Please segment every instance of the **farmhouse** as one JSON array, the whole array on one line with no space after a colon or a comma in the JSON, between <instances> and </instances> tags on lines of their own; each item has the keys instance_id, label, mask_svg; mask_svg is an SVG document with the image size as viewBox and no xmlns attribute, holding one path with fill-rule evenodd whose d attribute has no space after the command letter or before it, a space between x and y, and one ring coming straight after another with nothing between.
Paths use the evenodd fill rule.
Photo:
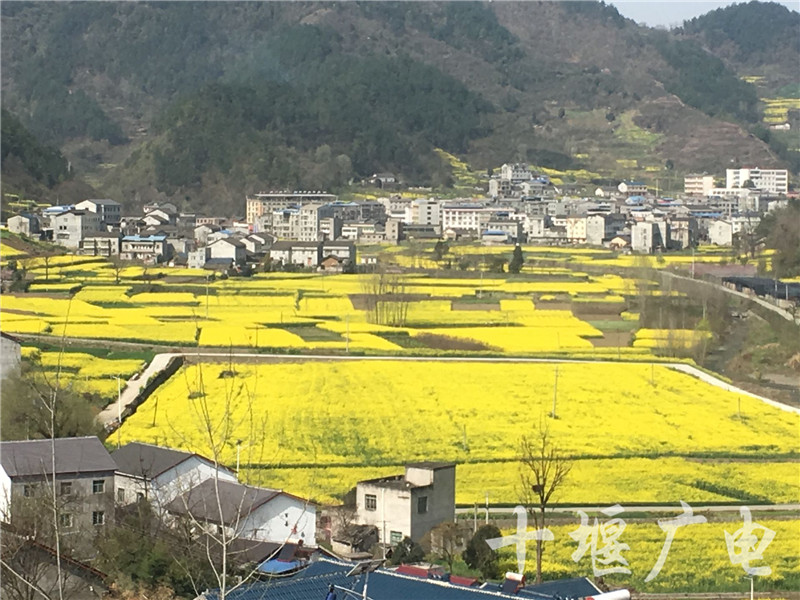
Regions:
<instances>
[{"instance_id":1,"label":"farmhouse","mask_svg":"<svg viewBox=\"0 0 800 600\"><path fill-rule=\"evenodd\" d=\"M63 438L55 439L55 475L57 491L61 506L59 519L64 532L91 531L112 521L114 516L114 481L115 464L98 437L91 437ZM37 498L44 498L53 476L51 439L0 442L0 519L14 525L14 506L35 502Z\"/></svg>"},{"instance_id":2,"label":"farmhouse","mask_svg":"<svg viewBox=\"0 0 800 600\"><path fill-rule=\"evenodd\" d=\"M167 505L167 511L177 518L189 519L192 523L201 525L210 533L220 532L224 526L229 535L245 539L272 542L293 542L314 543L316 532L316 508L308 501L280 490L253 487L226 480L215 482L212 478L206 480L184 492Z\"/></svg>"},{"instance_id":3,"label":"farmhouse","mask_svg":"<svg viewBox=\"0 0 800 600\"><path fill-rule=\"evenodd\" d=\"M236 473L220 464L215 467L213 461L199 455L164 447L135 442L126 445L110 454L116 465L116 499L119 505L131 504L142 498L147 499L158 508L163 508L181 494L208 479L213 478L216 470L221 481L237 482Z\"/></svg>"},{"instance_id":4,"label":"farmhouse","mask_svg":"<svg viewBox=\"0 0 800 600\"><path fill-rule=\"evenodd\" d=\"M444 521L453 520L455 512L455 463L422 462L407 465L404 474L359 482L356 489L357 501L356 521L360 524L378 526L380 542L395 545L405 537L418 541L429 531Z\"/></svg>"}]
</instances>

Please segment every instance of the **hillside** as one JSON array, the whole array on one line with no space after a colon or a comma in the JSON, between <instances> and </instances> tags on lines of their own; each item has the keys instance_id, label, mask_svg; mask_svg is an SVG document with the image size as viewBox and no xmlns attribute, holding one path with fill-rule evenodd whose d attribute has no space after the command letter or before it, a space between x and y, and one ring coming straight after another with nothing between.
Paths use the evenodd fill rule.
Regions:
<instances>
[{"instance_id":1,"label":"hillside","mask_svg":"<svg viewBox=\"0 0 800 600\"><path fill-rule=\"evenodd\" d=\"M349 181L386 170L398 173L404 181L437 187L451 184L450 168L433 149L440 148L465 159L478 171L515 159L569 171L584 179L656 178L677 190L681 172L699 170L717 172L732 162L784 165L788 156L778 156L751 131L762 118L756 87L740 79L739 66L705 42L700 26L677 35L642 28L602 3L416 3L165 3L5 3L2 7L2 100L41 141L58 146L79 176L102 193L132 205L168 197L186 207L237 210L245 193L273 186L342 189ZM759 53L760 69L782 60L778 50ZM773 10L757 2L751 10Z\"/></svg>"}]
</instances>

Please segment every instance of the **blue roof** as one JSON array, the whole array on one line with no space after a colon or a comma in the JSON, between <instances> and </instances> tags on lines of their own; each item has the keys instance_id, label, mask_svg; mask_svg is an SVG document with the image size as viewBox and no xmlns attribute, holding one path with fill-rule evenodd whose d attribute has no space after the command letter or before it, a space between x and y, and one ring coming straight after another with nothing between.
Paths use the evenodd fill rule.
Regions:
<instances>
[{"instance_id":1,"label":"blue roof","mask_svg":"<svg viewBox=\"0 0 800 600\"><path fill-rule=\"evenodd\" d=\"M300 567L303 564L297 560L288 562L275 559L272 559L265 561L258 566L258 571L269 574L279 574L294 570Z\"/></svg>"},{"instance_id":2,"label":"blue roof","mask_svg":"<svg viewBox=\"0 0 800 600\"><path fill-rule=\"evenodd\" d=\"M473 588L456 585L443 581L399 574L385 569L380 569L369 575L369 596L374 600L406 600L413 599L436 600L479 600L483 598L517 598L524 597L551 600L554 596L578 598L594 594L599 591L586 579L565 580L562 587L561 581L549 582L540 586L528 586L515 596L501 593L499 583L486 584L481 588ZM323 600L331 584L353 590L360 595L363 589L364 577L346 577L354 563L341 562L323 557L314 561L307 567L291 577L278 577L268 582L259 582L243 586L227 594L228 600L261 600L266 597L272 600ZM218 592L213 590L202 595L208 600L218 600ZM344 599L344 594L339 592L339 598Z\"/></svg>"}]
</instances>

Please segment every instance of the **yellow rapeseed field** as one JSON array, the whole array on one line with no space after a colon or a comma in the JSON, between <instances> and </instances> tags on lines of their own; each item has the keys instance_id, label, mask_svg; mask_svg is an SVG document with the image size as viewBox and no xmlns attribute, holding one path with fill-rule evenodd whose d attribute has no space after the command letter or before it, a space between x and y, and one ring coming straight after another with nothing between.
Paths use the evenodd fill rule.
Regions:
<instances>
[{"instance_id":1,"label":"yellow rapeseed field","mask_svg":"<svg viewBox=\"0 0 800 600\"><path fill-rule=\"evenodd\" d=\"M369 467L418 460L448 460L472 464L459 466L459 501L473 502L487 484L497 488L495 501L515 502L516 467L513 462L488 464L501 459L514 461L520 438L545 422L563 450L572 457L610 461L602 468L577 468L574 488L567 488L568 495L577 499L654 501L674 486L670 501L686 492L692 500L713 501L745 494L782 499L797 498L797 486L785 482L799 463L789 463L775 476L769 464L731 463L726 472L707 464L704 459L744 457L761 459L796 452L800 416L777 409L756 400L719 389L665 367L628 364L558 364L540 364L361 360L341 362L289 362L256 366L237 364L235 378L219 378L228 365L189 366L177 374L128 420L122 428L123 438L206 450L196 422L203 397L214 420L224 419L224 406L231 406L234 438L245 440L247 462L286 467L309 464ZM557 384L557 419L548 418ZM605 483L607 470L624 476L616 483ZM658 460L654 463L620 463L626 459ZM648 472L653 490L639 484ZM302 476L291 484L305 491ZM224 460L234 461L233 445ZM292 480L303 470L297 470L282 481ZM356 482L343 481L339 491ZM326 494L320 486L314 495Z\"/></svg>"}]
</instances>

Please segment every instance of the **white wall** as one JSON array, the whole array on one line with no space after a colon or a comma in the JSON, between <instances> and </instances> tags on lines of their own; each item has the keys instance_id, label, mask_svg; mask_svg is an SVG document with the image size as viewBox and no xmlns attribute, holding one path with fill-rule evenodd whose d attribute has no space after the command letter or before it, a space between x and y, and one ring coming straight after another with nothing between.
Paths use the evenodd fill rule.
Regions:
<instances>
[{"instance_id":1,"label":"white wall","mask_svg":"<svg viewBox=\"0 0 800 600\"><path fill-rule=\"evenodd\" d=\"M280 495L258 508L249 515L240 526L240 536L246 539L253 539L280 543L286 541L296 542L301 540L307 545L314 545L316 538L316 510L314 506L307 504L303 501L284 494ZM296 532L292 531L296 526Z\"/></svg>"},{"instance_id":2,"label":"white wall","mask_svg":"<svg viewBox=\"0 0 800 600\"><path fill-rule=\"evenodd\" d=\"M151 500L155 506L163 508L178 496L205 481L214 477L214 465L195 456L193 456L183 462L159 475L154 479L151 485ZM219 473L220 480L225 481L237 482L236 475L220 468Z\"/></svg>"},{"instance_id":3,"label":"white wall","mask_svg":"<svg viewBox=\"0 0 800 600\"><path fill-rule=\"evenodd\" d=\"M11 481L4 469L0 468L0 519L7 521L8 519L8 510L11 494Z\"/></svg>"}]
</instances>

